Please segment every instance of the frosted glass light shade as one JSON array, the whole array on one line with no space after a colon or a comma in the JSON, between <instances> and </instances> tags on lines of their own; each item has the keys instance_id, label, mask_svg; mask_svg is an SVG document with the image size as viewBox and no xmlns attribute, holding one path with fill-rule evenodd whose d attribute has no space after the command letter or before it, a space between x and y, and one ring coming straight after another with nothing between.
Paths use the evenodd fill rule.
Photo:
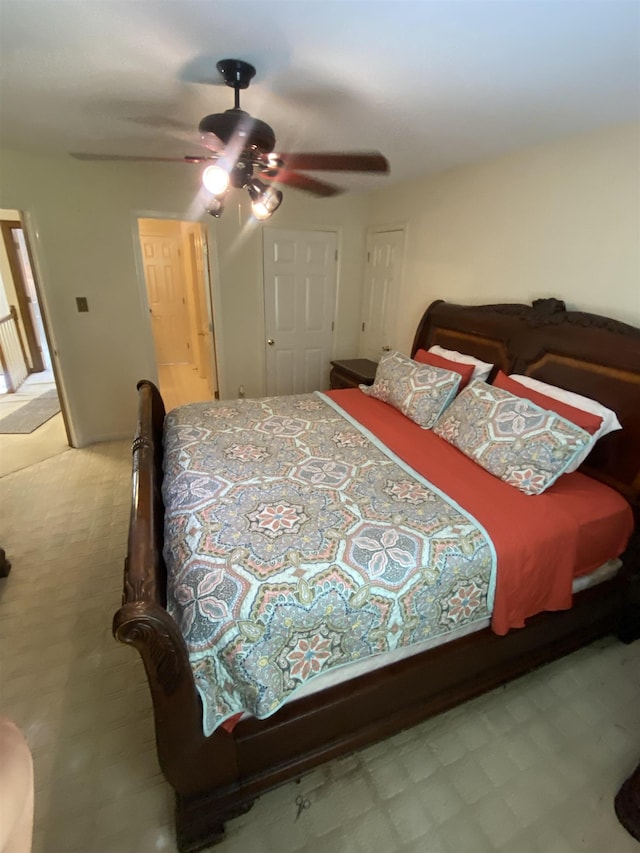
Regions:
<instances>
[{"instance_id":1,"label":"frosted glass light shade","mask_svg":"<svg viewBox=\"0 0 640 853\"><path fill-rule=\"evenodd\" d=\"M224 194L229 187L230 183L229 175L225 169L217 165L210 165L204 171L202 175L202 182L205 188L211 193L216 196Z\"/></svg>"},{"instance_id":2,"label":"frosted glass light shade","mask_svg":"<svg viewBox=\"0 0 640 853\"><path fill-rule=\"evenodd\" d=\"M252 211L255 218L262 221L268 219L280 205L283 197L281 192L271 187L264 190L252 203Z\"/></svg>"}]
</instances>

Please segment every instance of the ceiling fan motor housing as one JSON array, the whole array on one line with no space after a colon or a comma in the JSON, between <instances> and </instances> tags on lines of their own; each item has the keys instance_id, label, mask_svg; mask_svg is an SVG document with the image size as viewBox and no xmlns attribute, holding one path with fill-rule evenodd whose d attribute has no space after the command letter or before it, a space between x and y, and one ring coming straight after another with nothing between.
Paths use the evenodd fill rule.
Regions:
<instances>
[{"instance_id":1,"label":"ceiling fan motor housing","mask_svg":"<svg viewBox=\"0 0 640 853\"><path fill-rule=\"evenodd\" d=\"M259 153L267 154L273 151L276 142L275 135L271 127L264 122L253 117L247 112L233 108L222 113L206 115L199 123L199 132L204 133L212 133L220 139L226 146L233 140L241 143L243 149L256 149Z\"/></svg>"},{"instance_id":2,"label":"ceiling fan motor housing","mask_svg":"<svg viewBox=\"0 0 640 853\"><path fill-rule=\"evenodd\" d=\"M246 61L235 59L224 59L217 62L217 68L222 75L227 85L235 89L247 89L251 80L256 75L256 70L254 66Z\"/></svg>"}]
</instances>

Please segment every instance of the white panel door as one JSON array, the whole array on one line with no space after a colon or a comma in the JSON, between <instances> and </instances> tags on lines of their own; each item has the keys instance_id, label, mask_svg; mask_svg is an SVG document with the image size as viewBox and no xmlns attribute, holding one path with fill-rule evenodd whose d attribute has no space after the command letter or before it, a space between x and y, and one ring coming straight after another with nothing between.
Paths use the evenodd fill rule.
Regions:
<instances>
[{"instance_id":1,"label":"white panel door","mask_svg":"<svg viewBox=\"0 0 640 853\"><path fill-rule=\"evenodd\" d=\"M265 229L263 233L265 312L266 386L268 395L295 394L327 389L329 385L329 372L332 349L332 334L335 305L337 236L334 232L310 231L284 231Z\"/></svg>"},{"instance_id":2,"label":"white panel door","mask_svg":"<svg viewBox=\"0 0 640 853\"><path fill-rule=\"evenodd\" d=\"M400 229L369 233L367 240L364 292L363 297L363 317L360 352L363 356L378 362L382 352L391 348L392 344L391 338L395 325L399 295L404 244L404 231Z\"/></svg>"},{"instance_id":3,"label":"white panel door","mask_svg":"<svg viewBox=\"0 0 640 853\"><path fill-rule=\"evenodd\" d=\"M152 320L152 328L158 364L187 363L192 361L188 310L187 307L182 263L180 255L180 240L176 237L145 233L140 233L140 238L149 308Z\"/></svg>"}]
</instances>

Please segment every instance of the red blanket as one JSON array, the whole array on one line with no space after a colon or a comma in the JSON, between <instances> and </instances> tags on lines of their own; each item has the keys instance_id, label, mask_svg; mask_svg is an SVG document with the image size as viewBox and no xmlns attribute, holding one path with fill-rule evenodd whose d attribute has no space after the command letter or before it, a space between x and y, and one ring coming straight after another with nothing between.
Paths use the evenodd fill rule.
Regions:
<instances>
[{"instance_id":1,"label":"red blanket","mask_svg":"<svg viewBox=\"0 0 640 853\"><path fill-rule=\"evenodd\" d=\"M627 502L614 490L578 472L562 476L549 490L538 496L528 496L490 474L455 448L429 430L422 429L388 404L367 396L358 389L346 389L327 393L331 398L427 480L449 496L484 526L493 542L497 555L497 581L492 627L497 634L505 634L510 628L523 627L525 619L541 611L569 609L572 602L572 584L574 577L588 573L624 550L633 528L632 512Z\"/></svg>"}]
</instances>

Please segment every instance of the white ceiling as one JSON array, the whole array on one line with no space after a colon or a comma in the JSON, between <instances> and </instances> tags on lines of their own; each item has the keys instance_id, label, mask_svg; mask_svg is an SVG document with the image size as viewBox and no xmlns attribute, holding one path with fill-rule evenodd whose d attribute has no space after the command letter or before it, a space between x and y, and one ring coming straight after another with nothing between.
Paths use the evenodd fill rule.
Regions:
<instances>
[{"instance_id":1,"label":"white ceiling","mask_svg":"<svg viewBox=\"0 0 640 853\"><path fill-rule=\"evenodd\" d=\"M278 150L381 150L391 163L391 177L340 176L337 182L351 189L369 188L479 160L574 133L640 118L640 2L632 0L355 0L0 0L0 144L6 147L52 153L72 152L179 156L200 152L194 131L201 116L233 106L233 91L221 84L215 61L228 57L246 59L257 67L257 77L241 97L242 107L274 127Z\"/></svg>"}]
</instances>

